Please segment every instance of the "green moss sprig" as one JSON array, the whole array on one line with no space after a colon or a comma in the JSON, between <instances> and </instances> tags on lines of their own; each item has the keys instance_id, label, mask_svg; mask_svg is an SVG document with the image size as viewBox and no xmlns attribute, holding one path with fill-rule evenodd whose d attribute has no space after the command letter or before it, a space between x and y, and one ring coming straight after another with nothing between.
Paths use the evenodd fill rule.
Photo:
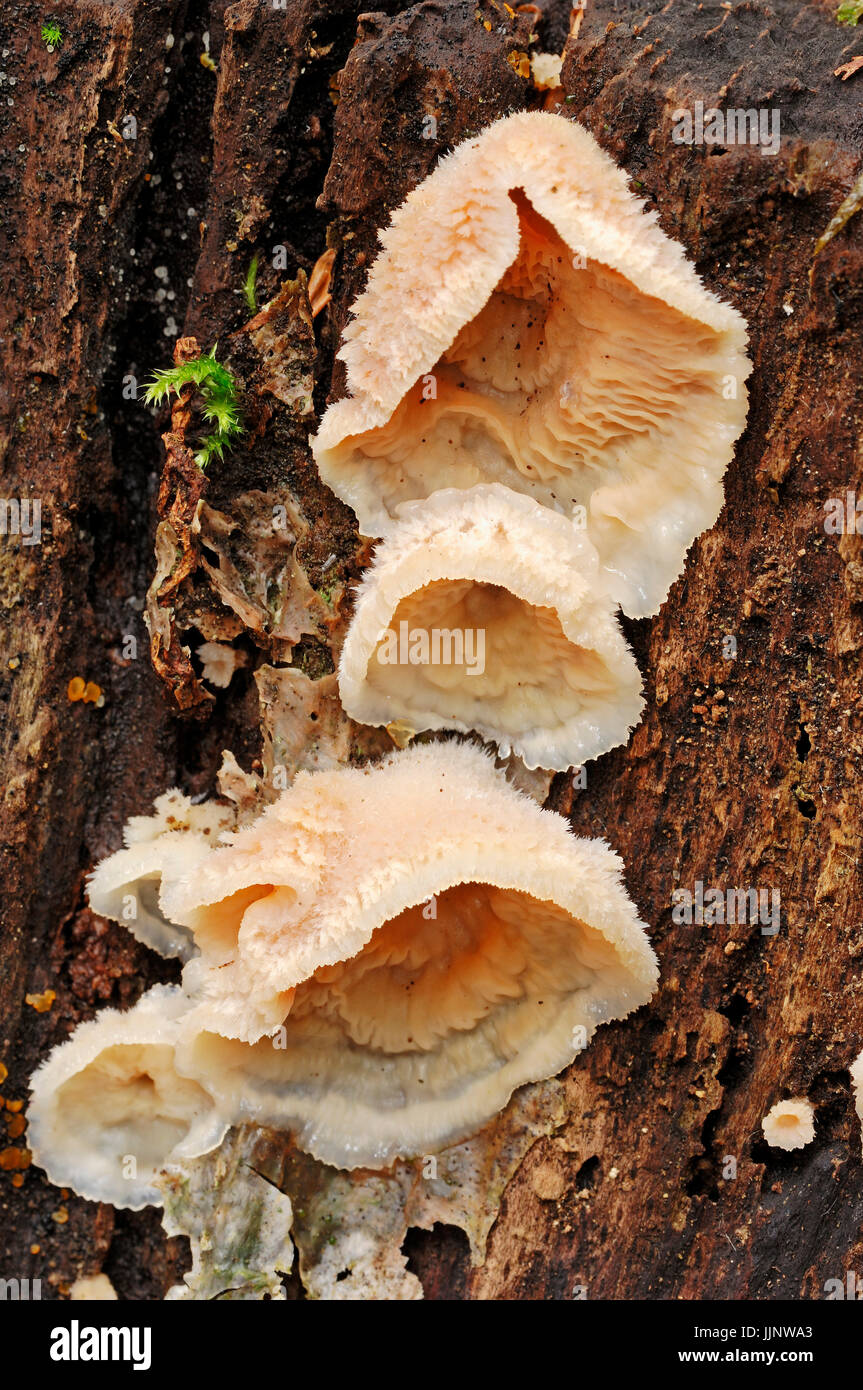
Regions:
<instances>
[{"instance_id":1,"label":"green moss sprig","mask_svg":"<svg viewBox=\"0 0 863 1390\"><path fill-rule=\"evenodd\" d=\"M256 253L251 261L243 286L243 292L249 312L253 314L257 313L257 301L256 282L261 257Z\"/></svg>"},{"instance_id":2,"label":"green moss sprig","mask_svg":"<svg viewBox=\"0 0 863 1390\"><path fill-rule=\"evenodd\" d=\"M856 26L863 16L863 0L845 0L845 3L841 4L836 15L838 22L852 26Z\"/></svg>"},{"instance_id":3,"label":"green moss sprig","mask_svg":"<svg viewBox=\"0 0 863 1390\"><path fill-rule=\"evenodd\" d=\"M205 420L214 425L214 429L202 439L194 456L199 467L205 468L213 457L223 458L225 450L242 430L242 422L237 398L235 381L230 371L216 360L217 346L211 352L168 369L158 370L146 387L144 398L147 405L160 405L169 398L172 392L177 395L188 385L194 386L202 401L202 413Z\"/></svg>"},{"instance_id":4,"label":"green moss sprig","mask_svg":"<svg viewBox=\"0 0 863 1390\"><path fill-rule=\"evenodd\" d=\"M62 32L59 26L56 22L52 21L42 25L41 30L41 39L49 50L53 51L62 46L63 40Z\"/></svg>"}]
</instances>

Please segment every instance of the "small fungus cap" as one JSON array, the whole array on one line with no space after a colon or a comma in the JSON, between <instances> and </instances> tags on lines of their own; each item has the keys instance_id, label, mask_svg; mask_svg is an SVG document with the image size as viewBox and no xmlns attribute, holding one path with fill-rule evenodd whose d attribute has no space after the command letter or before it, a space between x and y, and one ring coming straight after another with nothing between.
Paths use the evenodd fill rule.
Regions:
<instances>
[{"instance_id":1,"label":"small fungus cap","mask_svg":"<svg viewBox=\"0 0 863 1390\"><path fill-rule=\"evenodd\" d=\"M746 418L746 326L740 314L704 288L691 263L627 186L627 178L583 127L557 114L534 112L509 115L460 145L409 195L380 236L382 246L343 338L349 397L328 407L313 447L321 477L356 512L364 534L383 536L397 519L401 504L443 489L498 481L568 515L581 510L623 611L637 618L658 611L694 537L714 523L723 503L722 478Z\"/></svg>"},{"instance_id":2,"label":"small fungus cap","mask_svg":"<svg viewBox=\"0 0 863 1390\"><path fill-rule=\"evenodd\" d=\"M216 641L209 641L199 645L196 652L202 664L203 678L218 688L227 688L236 670L245 664L245 655L229 644Z\"/></svg>"},{"instance_id":3,"label":"small fungus cap","mask_svg":"<svg viewBox=\"0 0 863 1390\"><path fill-rule=\"evenodd\" d=\"M234 810L213 802L195 804L179 790L173 789L156 798L154 815L131 817L124 830L125 847L100 862L89 879L88 894L92 911L126 926L138 940L165 956L187 959L194 949L188 932L168 919L162 910L160 895L163 876L178 875L209 854L221 834L234 823Z\"/></svg>"},{"instance_id":4,"label":"small fungus cap","mask_svg":"<svg viewBox=\"0 0 863 1390\"><path fill-rule=\"evenodd\" d=\"M175 1046L188 1001L177 987L155 986L129 1011L103 1010L96 1019L80 1025L66 1042L55 1048L31 1080L32 1097L28 1115L28 1137L34 1160L57 1186L67 1186L86 1198L132 1209L162 1202L153 1178L168 1160L196 1157L219 1144L228 1127L203 1084L180 1075L175 1066Z\"/></svg>"},{"instance_id":5,"label":"small fungus cap","mask_svg":"<svg viewBox=\"0 0 863 1390\"><path fill-rule=\"evenodd\" d=\"M814 1120L815 1116L814 1108L806 1098L794 1098L781 1101L774 1105L762 1121L762 1130L767 1143L774 1147L790 1150L801 1149L813 1140L815 1132Z\"/></svg>"},{"instance_id":6,"label":"small fungus cap","mask_svg":"<svg viewBox=\"0 0 863 1390\"><path fill-rule=\"evenodd\" d=\"M256 821L168 892L173 914L192 928L203 952L185 968L199 1002L187 1018L178 1055L184 1073L204 1078L226 1115L295 1130L299 1145L337 1167L385 1166L401 1155L427 1152L476 1130L502 1108L516 1086L554 1074L573 1060L600 1023L629 1014L652 996L657 976L656 960L621 880L621 861L603 842L575 839L563 819L510 787L485 754L471 745L449 742L410 748L371 768L305 773Z\"/></svg>"},{"instance_id":7,"label":"small fungus cap","mask_svg":"<svg viewBox=\"0 0 863 1390\"><path fill-rule=\"evenodd\" d=\"M592 544L566 518L497 483L467 490L447 489L402 509L399 526L380 544L359 588L355 611L339 664L339 690L348 715L368 725L386 725L400 720L416 732L440 728L477 733L498 743L502 757L517 753L529 768L563 769L584 762L625 741L642 710L641 680L635 661L613 615Z\"/></svg>"}]
</instances>

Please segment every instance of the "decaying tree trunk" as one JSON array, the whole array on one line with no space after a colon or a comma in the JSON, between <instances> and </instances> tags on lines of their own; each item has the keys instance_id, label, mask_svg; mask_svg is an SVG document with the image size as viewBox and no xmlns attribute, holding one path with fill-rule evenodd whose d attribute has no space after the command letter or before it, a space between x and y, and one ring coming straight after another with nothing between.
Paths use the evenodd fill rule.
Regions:
<instances>
[{"instance_id":1,"label":"decaying tree trunk","mask_svg":"<svg viewBox=\"0 0 863 1390\"><path fill-rule=\"evenodd\" d=\"M224 693L195 699L196 668L181 649L217 619L212 587L222 551L194 537L193 588L165 620L174 658L154 673L142 610L155 569L154 532L176 494L160 488L167 418L152 419L136 388L185 333L225 353L245 388L250 438L207 473L205 504L230 518L238 497L289 490L305 520L295 531L298 583L317 612L291 658L311 677L328 673L341 596L364 562L350 513L318 482L305 442L315 413L345 388L334 350L389 213L452 145L504 113L543 105L523 55L566 48L560 102L626 169L667 233L683 242L708 284L747 316L754 367L748 428L726 479L726 507L655 620L626 624L646 679L647 713L629 745L590 766L585 789L557 776L549 800L580 833L604 835L628 864L627 880L662 961L660 992L632 1021L604 1028L565 1078L566 1120L531 1150L507 1189L483 1266L471 1268L463 1235L448 1226L409 1234L406 1248L428 1298L589 1298L820 1297L826 1280L863 1267L863 1166L846 1067L863 1045L859 758L863 749L861 540L824 533L824 502L861 487L863 220L854 218L815 256L815 243L859 175L863 73L842 82L833 72L863 48L863 33L835 24L832 5L783 0L649 6L592 0L583 15L554 0L512 11L495 0L390 2L365 15L353 0L217 1L78 0L53 7L64 43L52 53L39 38L43 9L13 2L0 16L4 298L2 346L3 498L41 501L41 544L2 536L3 928L0 938L0 1092L21 1101L37 1060L102 1005L124 1005L175 970L87 909L83 878L96 859L118 845L123 822L169 785L210 792L224 747L248 770L262 758L255 665L282 659L284 632L242 615L231 631L249 660ZM164 1237L157 1213L118 1213L57 1191L27 1161L17 1110L0 1119L1 1275L38 1276L59 1297L78 1275L105 1269L123 1298L160 1298L188 1261L183 1241ZM781 111L781 149L674 144L671 113L696 103ZM698 882L780 893L781 930L672 922L672 891ZM775 1099L800 1093L817 1103L817 1142L794 1154L767 1148L759 1124ZM330 301L311 321L303 279L332 250ZM269 316L252 317L241 288L257 252L257 304L282 296ZM97 684L105 700L69 700L73 677Z\"/></svg>"}]
</instances>

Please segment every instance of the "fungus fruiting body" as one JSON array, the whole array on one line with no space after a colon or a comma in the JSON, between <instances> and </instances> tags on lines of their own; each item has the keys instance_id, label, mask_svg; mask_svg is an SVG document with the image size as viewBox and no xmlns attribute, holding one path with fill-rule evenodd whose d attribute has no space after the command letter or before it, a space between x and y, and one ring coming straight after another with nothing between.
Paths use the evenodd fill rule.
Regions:
<instances>
[{"instance_id":1,"label":"fungus fruiting body","mask_svg":"<svg viewBox=\"0 0 863 1390\"><path fill-rule=\"evenodd\" d=\"M863 1050L852 1064L850 1070L852 1085L854 1091L856 1111L863 1127Z\"/></svg>"},{"instance_id":2,"label":"fungus fruiting body","mask_svg":"<svg viewBox=\"0 0 863 1390\"><path fill-rule=\"evenodd\" d=\"M31 1079L32 1099L29 1111L29 1141L34 1159L57 1185L68 1185L84 1197L135 1209L160 1200L153 1178L168 1160L204 1154L220 1142L227 1128L205 1086L178 1073L173 1061L181 1020L190 1005L179 988L156 985L128 1012L105 1010L94 1020L80 1025L69 1040L55 1049Z\"/></svg>"},{"instance_id":3,"label":"fungus fruiting body","mask_svg":"<svg viewBox=\"0 0 863 1390\"><path fill-rule=\"evenodd\" d=\"M107 1275L102 1272L91 1276L84 1276L77 1279L72 1285L69 1292L70 1301L118 1301L118 1295Z\"/></svg>"},{"instance_id":4,"label":"fungus fruiting body","mask_svg":"<svg viewBox=\"0 0 863 1390\"><path fill-rule=\"evenodd\" d=\"M500 485L481 485L468 491L442 490L426 502L406 505L399 525L380 546L360 585L355 612L341 655L339 690L347 714L368 725L387 725L400 718L415 731L442 728L476 732L497 742L503 758L515 751L529 767L562 768L580 764L625 741L642 708L639 670L613 615L592 544L563 517Z\"/></svg>"},{"instance_id":5,"label":"fungus fruiting body","mask_svg":"<svg viewBox=\"0 0 863 1390\"><path fill-rule=\"evenodd\" d=\"M621 883L621 862L603 842L575 839L562 819L509 787L487 756L471 745L452 742L412 748L372 768L300 774L291 788L259 818L163 893L173 919L186 923L202 953L187 965L184 980L197 1002L184 1024L177 1065L216 1093L224 1114L291 1129L302 1147L337 1167L382 1166L401 1155L425 1152L472 1132L499 1110L518 1085L552 1075L571 1061L601 1023L626 1015L651 997L657 968L641 922Z\"/></svg>"},{"instance_id":6,"label":"fungus fruiting body","mask_svg":"<svg viewBox=\"0 0 863 1390\"><path fill-rule=\"evenodd\" d=\"M321 476L355 510L366 535L386 535L404 504L446 488L499 482L569 516L583 515L614 595L631 617L657 612L695 536L715 521L723 502L722 478L746 419L746 330L742 316L705 289L680 246L668 238L627 187L626 177L584 128L556 114L524 113L504 118L462 145L410 194L381 235L382 249L343 337L349 396L329 407L313 446Z\"/></svg>"},{"instance_id":7,"label":"fungus fruiting body","mask_svg":"<svg viewBox=\"0 0 863 1390\"><path fill-rule=\"evenodd\" d=\"M233 824L233 811L216 803L208 802L196 805L178 790L171 790L156 799L153 816L136 816L129 821L124 832L125 848L100 861L90 879L88 893L92 911L122 923L141 941L164 956L186 959L193 949L189 933L166 917L159 902L163 876L178 876L207 854L220 835Z\"/></svg>"},{"instance_id":8,"label":"fungus fruiting body","mask_svg":"<svg viewBox=\"0 0 863 1390\"><path fill-rule=\"evenodd\" d=\"M501 1109L517 1086L556 1074L584 1048L598 1025L626 1015L651 998L658 970L642 924L621 882L621 860L601 841L574 838L564 820L509 785L488 756L472 744L450 741L411 748L370 767L305 772L256 819L187 858L162 860L160 908L165 921L185 928L195 950L184 967L183 988L154 987L127 1013L106 1011L57 1048L33 1078L30 1129L34 1156L53 1180L92 1198L134 1208L160 1199L155 1177L168 1164L210 1152L231 1124L247 1120L293 1131L299 1146L336 1167L387 1166L397 1158L429 1152L472 1133Z\"/></svg>"},{"instance_id":9,"label":"fungus fruiting body","mask_svg":"<svg viewBox=\"0 0 863 1390\"><path fill-rule=\"evenodd\" d=\"M774 1105L762 1121L762 1130L767 1143L774 1147L790 1150L802 1148L812 1141L815 1131L814 1123L815 1115L814 1108L806 1098L797 1097L781 1101Z\"/></svg>"},{"instance_id":10,"label":"fungus fruiting body","mask_svg":"<svg viewBox=\"0 0 863 1390\"><path fill-rule=\"evenodd\" d=\"M543 52L534 52L531 57L530 65L533 84L537 89L545 91L552 91L560 86L562 61L561 55Z\"/></svg>"},{"instance_id":11,"label":"fungus fruiting body","mask_svg":"<svg viewBox=\"0 0 863 1390\"><path fill-rule=\"evenodd\" d=\"M245 664L245 654L236 650L231 645L214 641L210 641L200 645L197 650L197 654L202 664L203 677L212 684L220 688L227 688L236 670Z\"/></svg>"}]
</instances>

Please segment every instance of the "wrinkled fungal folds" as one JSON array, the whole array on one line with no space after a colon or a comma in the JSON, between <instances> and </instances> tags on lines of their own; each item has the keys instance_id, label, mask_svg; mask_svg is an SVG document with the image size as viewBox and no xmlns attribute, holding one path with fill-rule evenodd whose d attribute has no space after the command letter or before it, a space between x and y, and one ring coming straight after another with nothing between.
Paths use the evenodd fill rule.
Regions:
<instances>
[{"instance_id":1,"label":"wrinkled fungal folds","mask_svg":"<svg viewBox=\"0 0 863 1390\"><path fill-rule=\"evenodd\" d=\"M305 773L254 821L227 836L187 873L163 881L161 899L167 917L192 933L196 950L184 968L183 993L150 992L134 1010L85 1024L34 1079L37 1159L66 1182L79 1186L73 1153L61 1157L53 1121L62 1114L64 1136L74 1130L76 1108L91 1103L95 1082L117 1075L81 1132L100 1157L102 1187L89 1175L87 1192L122 1204L129 1195L113 1177L119 1133L135 1149L133 1126L143 1107L152 1106L155 1147L190 1149L183 1116L214 1127L248 1119L293 1131L302 1147L337 1167L386 1166L396 1158L429 1152L475 1131L500 1110L516 1087L556 1073L578 1054L599 1024L625 1015L651 997L656 981L656 960L621 881L621 862L602 842L575 839L564 821L510 786L485 752L454 741L399 752L371 768ZM150 1050L116 1055L116 1030L122 1023L124 1043ZM173 1082L178 1113L165 1107ZM60 1110L51 1082L62 1076ZM161 1031L153 1021L170 1008Z\"/></svg>"},{"instance_id":2,"label":"wrinkled fungal folds","mask_svg":"<svg viewBox=\"0 0 863 1390\"><path fill-rule=\"evenodd\" d=\"M155 986L128 1012L105 1010L95 1020L80 1025L69 1041L55 1049L31 1079L32 1099L29 1114L29 1142L36 1159L58 1185L69 1184L82 1196L136 1209L160 1200L153 1179L166 1163L178 1158L198 1156L219 1144L227 1129L206 1087L178 1072L174 1061L180 1021L189 1004L178 988Z\"/></svg>"},{"instance_id":3,"label":"wrinkled fungal folds","mask_svg":"<svg viewBox=\"0 0 863 1390\"><path fill-rule=\"evenodd\" d=\"M624 741L641 714L640 676L606 595L593 546L565 518L497 484L441 492L425 503L405 506L398 527L381 543L358 591L355 613L341 656L338 685L345 710L356 720L373 725L402 719L416 732L438 728L474 731L497 743L503 757L514 751L530 767L563 768L585 762Z\"/></svg>"},{"instance_id":4,"label":"wrinkled fungal folds","mask_svg":"<svg viewBox=\"0 0 863 1390\"><path fill-rule=\"evenodd\" d=\"M445 489L498 481L568 516L583 515L614 595L632 617L656 612L682 565L689 543L717 517L723 501L721 479L745 420L746 328L739 314L706 291L678 245L668 239L627 188L625 177L584 129L558 116L536 113L508 117L458 148L397 209L344 338L349 397L329 408L314 445L323 479L354 508L367 535L384 535L396 524L403 504Z\"/></svg>"},{"instance_id":5,"label":"wrinkled fungal folds","mask_svg":"<svg viewBox=\"0 0 863 1390\"><path fill-rule=\"evenodd\" d=\"M573 1057L601 1021L626 1014L653 993L656 961L620 880L620 862L603 844L574 839L563 822L508 786L485 755L468 745L442 743L394 755L373 770L302 774L281 800L213 857L208 871L167 897L180 919L198 922L204 951L210 913L224 924L239 892L250 896L226 962L206 974L205 955L186 968L202 1001L190 1017L195 1037L181 1064L209 1085L225 1085L225 1111L293 1129L313 1154L339 1166L377 1165L463 1137L498 1112L516 1086L554 1073ZM286 844L294 846L295 866L285 856Z\"/></svg>"}]
</instances>

